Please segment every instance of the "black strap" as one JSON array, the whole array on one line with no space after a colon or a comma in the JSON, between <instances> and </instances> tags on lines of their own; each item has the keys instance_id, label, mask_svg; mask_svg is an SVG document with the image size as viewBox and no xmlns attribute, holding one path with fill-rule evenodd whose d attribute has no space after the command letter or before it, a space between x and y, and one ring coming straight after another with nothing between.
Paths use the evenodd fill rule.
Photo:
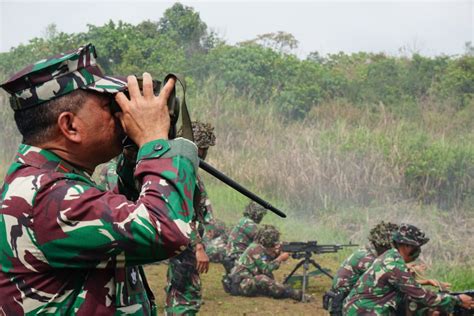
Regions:
<instances>
[{"instance_id":1,"label":"black strap","mask_svg":"<svg viewBox=\"0 0 474 316\"><path fill-rule=\"evenodd\" d=\"M181 111L182 129L182 136L185 138L194 142L194 138L193 135L190 115L186 103L186 83L183 76L175 73L171 73L166 76L164 80L163 85L165 85L169 78L174 77L180 83L183 90L183 99L181 104L181 108L180 113ZM172 90L173 97L175 97L175 89Z\"/></svg>"}]
</instances>

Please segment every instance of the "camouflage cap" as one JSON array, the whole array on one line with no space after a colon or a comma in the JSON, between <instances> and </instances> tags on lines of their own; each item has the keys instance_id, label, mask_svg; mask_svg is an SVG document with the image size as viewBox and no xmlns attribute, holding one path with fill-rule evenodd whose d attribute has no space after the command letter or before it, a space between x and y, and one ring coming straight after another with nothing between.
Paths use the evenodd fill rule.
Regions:
<instances>
[{"instance_id":1,"label":"camouflage cap","mask_svg":"<svg viewBox=\"0 0 474 316\"><path fill-rule=\"evenodd\" d=\"M198 121L194 121L190 124L192 125L192 129L194 141L198 148L207 148L215 145L216 138L214 132L214 128L211 124L207 123L203 123ZM177 132L177 136L182 136L182 128Z\"/></svg>"},{"instance_id":2,"label":"camouflage cap","mask_svg":"<svg viewBox=\"0 0 474 316\"><path fill-rule=\"evenodd\" d=\"M257 234L256 241L258 243L264 246L264 247L269 248L274 247L278 242L280 237L280 233L276 227L272 225L263 225L259 230Z\"/></svg>"},{"instance_id":3,"label":"camouflage cap","mask_svg":"<svg viewBox=\"0 0 474 316\"><path fill-rule=\"evenodd\" d=\"M424 232L420 229L412 225L408 224L401 224L399 228L393 235L393 241L400 244L405 244L420 247L428 242L429 238L426 237Z\"/></svg>"},{"instance_id":4,"label":"camouflage cap","mask_svg":"<svg viewBox=\"0 0 474 316\"><path fill-rule=\"evenodd\" d=\"M248 217L251 218L254 222L259 223L262 219L265 214L266 216L267 211L264 207L260 205L253 201L246 206L246 208L243 214Z\"/></svg>"},{"instance_id":5,"label":"camouflage cap","mask_svg":"<svg viewBox=\"0 0 474 316\"><path fill-rule=\"evenodd\" d=\"M95 48L92 44L88 44L77 49L77 50L59 54L46 58L26 67L22 70L14 75L7 81L0 85L5 90L11 95L11 107L16 111L32 107L72 92L78 89L88 89L104 93L115 93L126 89L127 85L126 81L121 78L105 76L97 64L96 61L97 56Z\"/></svg>"},{"instance_id":6,"label":"camouflage cap","mask_svg":"<svg viewBox=\"0 0 474 316\"><path fill-rule=\"evenodd\" d=\"M398 225L390 222L381 221L381 222L371 229L368 239L376 248L380 248L389 249L391 246L393 233L397 231L399 227Z\"/></svg>"}]
</instances>

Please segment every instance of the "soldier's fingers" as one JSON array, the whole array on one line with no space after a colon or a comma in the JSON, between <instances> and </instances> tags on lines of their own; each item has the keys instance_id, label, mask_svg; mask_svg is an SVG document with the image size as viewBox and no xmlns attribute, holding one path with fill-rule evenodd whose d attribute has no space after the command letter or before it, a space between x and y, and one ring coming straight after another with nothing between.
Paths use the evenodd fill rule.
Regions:
<instances>
[{"instance_id":1,"label":"soldier's fingers","mask_svg":"<svg viewBox=\"0 0 474 316\"><path fill-rule=\"evenodd\" d=\"M202 267L200 262L198 262L197 265L197 269L198 273L200 273L201 275L202 271Z\"/></svg>"},{"instance_id":2,"label":"soldier's fingers","mask_svg":"<svg viewBox=\"0 0 474 316\"><path fill-rule=\"evenodd\" d=\"M153 84L151 75L149 73L145 72L144 74L143 72L143 96L148 99L153 97L154 96L153 89Z\"/></svg>"},{"instance_id":3,"label":"soldier's fingers","mask_svg":"<svg viewBox=\"0 0 474 316\"><path fill-rule=\"evenodd\" d=\"M132 99L141 97L141 95L137 79L135 76L132 75L127 77L127 83L128 89L130 96L131 101Z\"/></svg>"},{"instance_id":4,"label":"soldier's fingers","mask_svg":"<svg viewBox=\"0 0 474 316\"><path fill-rule=\"evenodd\" d=\"M165 85L162 89L159 95L162 98L168 99L171 93L174 88L176 82L176 78L172 77L170 77Z\"/></svg>"},{"instance_id":5,"label":"soldier's fingers","mask_svg":"<svg viewBox=\"0 0 474 316\"><path fill-rule=\"evenodd\" d=\"M208 273L209 269L209 262L206 262L205 264L205 268L204 273Z\"/></svg>"},{"instance_id":6,"label":"soldier's fingers","mask_svg":"<svg viewBox=\"0 0 474 316\"><path fill-rule=\"evenodd\" d=\"M115 100L123 112L127 112L129 108L129 100L124 93L120 92L115 95Z\"/></svg>"},{"instance_id":7,"label":"soldier's fingers","mask_svg":"<svg viewBox=\"0 0 474 316\"><path fill-rule=\"evenodd\" d=\"M117 112L113 115L118 118L122 127L124 132L127 133L127 129L125 124L124 121L123 114L124 116L123 112Z\"/></svg>"}]
</instances>

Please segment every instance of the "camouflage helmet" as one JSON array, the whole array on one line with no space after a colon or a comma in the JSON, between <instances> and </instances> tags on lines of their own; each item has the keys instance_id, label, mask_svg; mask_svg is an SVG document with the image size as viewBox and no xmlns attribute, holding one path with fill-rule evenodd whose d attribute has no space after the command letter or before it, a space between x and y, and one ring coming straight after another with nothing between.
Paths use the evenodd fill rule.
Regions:
<instances>
[{"instance_id":1,"label":"camouflage helmet","mask_svg":"<svg viewBox=\"0 0 474 316\"><path fill-rule=\"evenodd\" d=\"M260 205L253 201L246 206L243 215L250 218L251 219L256 223L260 223L263 218L264 215L266 215L267 211L264 207Z\"/></svg>"},{"instance_id":2,"label":"camouflage helmet","mask_svg":"<svg viewBox=\"0 0 474 316\"><path fill-rule=\"evenodd\" d=\"M216 138L214 132L214 128L211 124L207 123L203 123L198 121L194 121L190 124L192 125L192 129L194 141L198 148L207 148L215 145ZM177 134L178 136L182 136L182 129L181 127Z\"/></svg>"},{"instance_id":3,"label":"camouflage helmet","mask_svg":"<svg viewBox=\"0 0 474 316\"><path fill-rule=\"evenodd\" d=\"M380 249L387 249L391 248L392 238L393 233L396 232L399 227L398 225L390 222L381 221L381 222L371 229L368 237L369 241L373 244L375 248Z\"/></svg>"},{"instance_id":4,"label":"camouflage helmet","mask_svg":"<svg viewBox=\"0 0 474 316\"><path fill-rule=\"evenodd\" d=\"M56 98L70 93L78 89L84 89L91 90L103 93L114 93L127 89L127 82L122 78L106 76L103 74L96 62L97 55L95 48L92 44L88 44L73 51L56 55L46 58L26 67L1 85L1 87L11 95L10 99L11 107L16 111L26 109L38 105Z\"/></svg>"},{"instance_id":5,"label":"camouflage helmet","mask_svg":"<svg viewBox=\"0 0 474 316\"><path fill-rule=\"evenodd\" d=\"M256 237L256 242L260 244L266 248L270 248L275 246L278 242L279 241L280 233L276 227L272 225L263 225L259 230Z\"/></svg>"},{"instance_id":6,"label":"camouflage helmet","mask_svg":"<svg viewBox=\"0 0 474 316\"><path fill-rule=\"evenodd\" d=\"M420 229L412 225L408 224L401 224L399 228L393 235L393 241L399 244L404 244L413 246L420 247L428 242L429 238L426 237L424 232Z\"/></svg>"}]
</instances>

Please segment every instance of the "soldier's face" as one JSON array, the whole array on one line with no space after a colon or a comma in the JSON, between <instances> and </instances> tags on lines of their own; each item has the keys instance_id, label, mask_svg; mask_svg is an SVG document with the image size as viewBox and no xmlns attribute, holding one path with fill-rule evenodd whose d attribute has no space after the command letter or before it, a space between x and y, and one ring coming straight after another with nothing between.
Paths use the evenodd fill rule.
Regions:
<instances>
[{"instance_id":1,"label":"soldier's face","mask_svg":"<svg viewBox=\"0 0 474 316\"><path fill-rule=\"evenodd\" d=\"M208 152L208 148L198 148L198 154L199 158L202 158L200 159L205 160L206 157Z\"/></svg>"},{"instance_id":2,"label":"soldier's face","mask_svg":"<svg viewBox=\"0 0 474 316\"><path fill-rule=\"evenodd\" d=\"M110 98L106 95L100 94L90 93L87 100L76 116L81 120L81 130L83 143L82 145L88 153L90 161L99 164L105 162L118 155L121 151L121 141L123 134L120 124L113 115L109 106L110 102Z\"/></svg>"},{"instance_id":3,"label":"soldier's face","mask_svg":"<svg viewBox=\"0 0 474 316\"><path fill-rule=\"evenodd\" d=\"M415 247L410 245L401 244L398 249L399 252L402 257L406 263L408 263L412 262L417 259L420 253L421 252L419 247Z\"/></svg>"}]
</instances>

